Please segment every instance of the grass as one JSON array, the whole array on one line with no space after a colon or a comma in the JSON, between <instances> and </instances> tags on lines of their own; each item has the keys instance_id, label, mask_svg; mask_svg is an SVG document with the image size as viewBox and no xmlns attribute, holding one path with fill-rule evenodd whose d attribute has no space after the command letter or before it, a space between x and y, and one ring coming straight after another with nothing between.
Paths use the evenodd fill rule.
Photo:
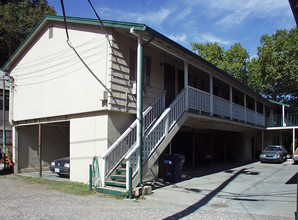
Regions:
<instances>
[{"instance_id":1,"label":"grass","mask_svg":"<svg viewBox=\"0 0 298 220\"><path fill-rule=\"evenodd\" d=\"M40 184L51 190L56 190L65 193L79 195L83 196L84 195L89 195L94 194L94 191L90 191L89 189L89 185L84 184L82 183L76 182L62 181L58 181L48 180L38 177L29 177L19 176L13 175L17 178L30 183Z\"/></svg>"}]
</instances>

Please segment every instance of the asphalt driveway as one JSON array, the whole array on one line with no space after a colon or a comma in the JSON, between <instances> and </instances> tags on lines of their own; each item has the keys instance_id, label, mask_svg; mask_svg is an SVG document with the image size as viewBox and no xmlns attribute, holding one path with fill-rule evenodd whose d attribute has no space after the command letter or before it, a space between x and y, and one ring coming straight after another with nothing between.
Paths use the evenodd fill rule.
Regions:
<instances>
[{"instance_id":1,"label":"asphalt driveway","mask_svg":"<svg viewBox=\"0 0 298 220\"><path fill-rule=\"evenodd\" d=\"M170 185L161 184L153 190L152 194L147 196L143 199L136 200L118 199L100 194L95 194L87 196L81 196L63 193L59 191L49 190L45 185L27 182L13 175L7 176L0 176L0 219L126 219L205 219L210 220L225 219L229 220L234 219L255 220L272 219L294 219L294 213L296 209L296 198L297 188L296 181L297 165L292 165L291 160L281 164L262 164L258 162L245 164L241 163L204 165L194 171L185 169L183 182Z\"/></svg>"}]
</instances>

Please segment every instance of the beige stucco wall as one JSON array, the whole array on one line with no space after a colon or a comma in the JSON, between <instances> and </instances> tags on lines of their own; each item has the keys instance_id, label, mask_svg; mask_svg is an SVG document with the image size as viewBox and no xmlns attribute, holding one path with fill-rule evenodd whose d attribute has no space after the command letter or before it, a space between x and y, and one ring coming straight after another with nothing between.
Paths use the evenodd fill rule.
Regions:
<instances>
[{"instance_id":1,"label":"beige stucco wall","mask_svg":"<svg viewBox=\"0 0 298 220\"><path fill-rule=\"evenodd\" d=\"M118 138L131 124L136 118L134 114L123 113L119 112L115 112L111 111L108 115L108 147L110 147Z\"/></svg>"},{"instance_id":2,"label":"beige stucco wall","mask_svg":"<svg viewBox=\"0 0 298 220\"><path fill-rule=\"evenodd\" d=\"M92 164L92 160L94 156L99 156L103 154L108 148L108 118L107 114L98 114L100 115L82 118L70 119L70 165L71 169L70 176L70 180L75 181L87 183L89 179L89 164Z\"/></svg>"},{"instance_id":3,"label":"beige stucco wall","mask_svg":"<svg viewBox=\"0 0 298 220\"><path fill-rule=\"evenodd\" d=\"M71 48L67 45L65 31L63 24L54 24L53 31L53 38L49 38L48 28L37 38L30 49L11 72L11 76L15 79L11 95L12 99L11 108L11 120L16 121L37 118L48 117L94 111L105 109L102 103L103 92L105 89L101 84L106 85L107 65L107 53L108 41L104 31L99 28L88 29L70 25L68 30L71 42L84 61L98 78L101 83L90 73Z\"/></svg>"}]
</instances>

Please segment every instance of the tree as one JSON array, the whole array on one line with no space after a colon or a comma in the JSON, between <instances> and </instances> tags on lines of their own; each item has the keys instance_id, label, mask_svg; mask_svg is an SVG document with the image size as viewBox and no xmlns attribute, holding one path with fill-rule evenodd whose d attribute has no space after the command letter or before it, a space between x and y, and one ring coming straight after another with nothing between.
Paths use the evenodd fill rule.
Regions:
<instances>
[{"instance_id":1,"label":"tree","mask_svg":"<svg viewBox=\"0 0 298 220\"><path fill-rule=\"evenodd\" d=\"M0 66L3 66L7 60L11 57L14 52L21 44L29 34L42 18L46 15L56 15L56 12L54 8L48 4L47 0L2 0L0 3Z\"/></svg>"},{"instance_id":2,"label":"tree","mask_svg":"<svg viewBox=\"0 0 298 220\"><path fill-rule=\"evenodd\" d=\"M192 51L196 52L198 55L219 68L222 68L222 65L224 61L224 48L220 46L219 46L217 42L213 43L206 43L205 45L200 43L191 43L192 47Z\"/></svg>"},{"instance_id":3,"label":"tree","mask_svg":"<svg viewBox=\"0 0 298 220\"><path fill-rule=\"evenodd\" d=\"M298 48L297 44L298 40L298 29L296 28L289 31L285 30L277 30L275 34L262 36L260 41L261 45L258 49L257 57L252 60L249 66L248 85L267 98L277 101L287 103L294 107L298 107L298 56Z\"/></svg>"},{"instance_id":4,"label":"tree","mask_svg":"<svg viewBox=\"0 0 298 220\"><path fill-rule=\"evenodd\" d=\"M249 61L249 55L246 49L243 48L240 43L236 43L229 48L231 49L226 50L215 42L216 43L206 43L205 45L200 43L191 43L192 47L192 51L196 52L198 55L219 68L224 71L230 74L242 82L246 84L247 78L247 68Z\"/></svg>"}]
</instances>

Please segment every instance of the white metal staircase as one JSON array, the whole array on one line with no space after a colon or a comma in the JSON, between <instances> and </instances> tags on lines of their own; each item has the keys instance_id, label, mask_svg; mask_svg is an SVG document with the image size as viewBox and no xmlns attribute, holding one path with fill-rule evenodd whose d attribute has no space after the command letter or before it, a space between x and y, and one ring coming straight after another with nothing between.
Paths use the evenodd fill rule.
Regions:
<instances>
[{"instance_id":1,"label":"white metal staircase","mask_svg":"<svg viewBox=\"0 0 298 220\"><path fill-rule=\"evenodd\" d=\"M260 126L264 126L265 122L265 117L257 112L253 112L245 107L237 105L231 101L218 97L204 91L191 87L187 87L182 90L168 108L165 109L165 92L143 113L144 127L143 134L142 170L144 175L153 166L162 152L186 120L188 116L187 111L192 110L200 113L205 112L211 116L214 114L221 117L232 120L237 120L241 122ZM109 149L103 156L104 178L104 185L116 186L129 189L129 170L131 170L132 188L134 188L138 185L139 167L139 162L140 158L139 147L136 143L136 120L132 124Z\"/></svg>"},{"instance_id":2,"label":"white metal staircase","mask_svg":"<svg viewBox=\"0 0 298 220\"><path fill-rule=\"evenodd\" d=\"M143 164L147 163L154 152L165 140L169 141L168 137L171 130L177 122L177 121L187 109L187 94L185 88L176 98L169 107L165 109L165 92L143 113L144 120L143 151ZM125 188L128 190L129 168L132 168L133 187L136 187L138 183L136 179L139 169L139 147L136 143L136 120L132 124L109 149L103 156L104 178L104 186L113 186ZM155 158L151 163L155 162L159 158Z\"/></svg>"},{"instance_id":3,"label":"white metal staircase","mask_svg":"<svg viewBox=\"0 0 298 220\"><path fill-rule=\"evenodd\" d=\"M158 157L165 148L176 133L179 129L179 128L172 131L174 127L178 122L187 109L187 93L185 88L180 93L167 109L165 110L152 126L144 135L143 140L143 154L142 152L143 160L143 165L147 164L146 169L148 170L154 164ZM132 177L133 181L132 183L133 189L138 183L137 177L139 173L139 146L135 145L128 153L125 157L126 165L126 169L127 179L128 181L129 168L132 168ZM181 126L186 119L186 117L182 117ZM129 184L126 180L126 189L129 190ZM159 149L159 151L156 150Z\"/></svg>"},{"instance_id":4,"label":"white metal staircase","mask_svg":"<svg viewBox=\"0 0 298 220\"><path fill-rule=\"evenodd\" d=\"M122 160L123 162L125 156L131 148L136 145L137 129L136 127L137 123L136 119L129 127L117 140L106 152L103 156L103 170L104 174L103 179L105 183L113 173L116 177L119 173L123 173L123 165ZM143 132L145 133L152 125L164 110L165 108L165 96L166 92L163 92L155 101L152 105L147 108L143 113ZM121 178L122 183L124 178ZM117 168L118 170L120 172L117 172ZM118 184L113 184L116 185Z\"/></svg>"}]
</instances>

